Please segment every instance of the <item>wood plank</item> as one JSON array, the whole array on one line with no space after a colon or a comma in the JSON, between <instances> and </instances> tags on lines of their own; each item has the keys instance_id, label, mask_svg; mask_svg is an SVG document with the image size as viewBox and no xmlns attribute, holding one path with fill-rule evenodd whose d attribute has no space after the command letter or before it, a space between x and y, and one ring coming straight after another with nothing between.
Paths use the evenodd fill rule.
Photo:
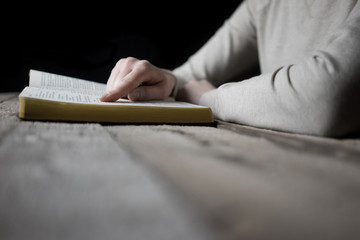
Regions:
<instances>
[{"instance_id":1,"label":"wood plank","mask_svg":"<svg viewBox=\"0 0 360 240\"><path fill-rule=\"evenodd\" d=\"M79 124L24 122L17 118L18 103L15 97L3 101L0 105L0 239L6 239L10 237L45 238L63 237L68 239L86 237L103 238L119 231L124 236L152 239L171 234L172 239L209 239L215 234L215 239L243 238L248 239L359 239L360 208L358 203L360 199L360 170L358 141L329 139L283 133L219 122L218 128L173 126L105 126L112 138L98 124ZM138 194L140 188L141 198L135 200L131 197ZM195 224L206 220L206 226Z\"/></svg>"},{"instance_id":2,"label":"wood plank","mask_svg":"<svg viewBox=\"0 0 360 240\"><path fill-rule=\"evenodd\" d=\"M258 128L227 122L222 121L218 121L217 128L225 129L242 134L259 138L263 138L283 146L289 148L296 150L302 150L311 151L315 153L324 154L329 156L334 155L334 151L340 151L347 152L344 154L352 154L356 156L360 153L360 138L344 138L340 139L319 137L315 136L289 133L265 129Z\"/></svg>"},{"instance_id":3,"label":"wood plank","mask_svg":"<svg viewBox=\"0 0 360 240\"><path fill-rule=\"evenodd\" d=\"M8 109L1 114L0 130L0 239L139 239L212 239L212 231L198 221L192 212L191 206L182 203L181 198L175 198L164 186L157 177L133 159L99 124L76 124L21 121L15 116L17 100L12 98L1 104L1 109Z\"/></svg>"},{"instance_id":4,"label":"wood plank","mask_svg":"<svg viewBox=\"0 0 360 240\"><path fill-rule=\"evenodd\" d=\"M308 151L302 145L303 141L288 143L295 146L284 146L260 136L241 134L218 128L171 126L109 126L105 128L116 138L120 145L125 146L131 153L160 174L190 201L197 205L199 211L213 228L239 239L359 239L360 207L360 170L359 155L352 151L348 153L343 149L340 154L330 155L322 151ZM348 161L341 161L345 156Z\"/></svg>"}]
</instances>

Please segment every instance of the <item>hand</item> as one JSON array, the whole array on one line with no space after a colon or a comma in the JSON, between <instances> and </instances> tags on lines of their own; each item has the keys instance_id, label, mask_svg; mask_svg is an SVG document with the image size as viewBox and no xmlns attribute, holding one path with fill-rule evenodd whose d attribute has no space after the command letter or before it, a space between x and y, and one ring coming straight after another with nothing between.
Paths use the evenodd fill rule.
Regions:
<instances>
[{"instance_id":1,"label":"hand","mask_svg":"<svg viewBox=\"0 0 360 240\"><path fill-rule=\"evenodd\" d=\"M211 90L215 89L215 88L211 83L206 80L196 81L198 80L192 80L185 84L183 88L179 90L178 96L177 99L181 101L183 101L190 102L195 104L199 104L201 96L205 93Z\"/></svg>"},{"instance_id":2,"label":"hand","mask_svg":"<svg viewBox=\"0 0 360 240\"><path fill-rule=\"evenodd\" d=\"M170 94L175 85L175 78L170 71L156 67L146 60L140 60L130 57L128 58L119 60L113 69L107 83L106 92L100 99L100 101L111 102L118 100L119 98L126 97L132 101L159 100L167 98Z\"/></svg>"}]
</instances>

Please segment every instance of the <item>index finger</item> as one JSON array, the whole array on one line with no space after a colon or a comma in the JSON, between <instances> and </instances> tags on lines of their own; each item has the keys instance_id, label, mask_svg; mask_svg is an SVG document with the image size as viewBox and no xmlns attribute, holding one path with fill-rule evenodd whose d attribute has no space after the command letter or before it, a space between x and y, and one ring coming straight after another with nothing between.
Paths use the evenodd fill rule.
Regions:
<instances>
[{"instance_id":1,"label":"index finger","mask_svg":"<svg viewBox=\"0 0 360 240\"><path fill-rule=\"evenodd\" d=\"M110 89L102 96L101 95L100 101L109 102L113 102L121 98L126 96L135 89L142 84L141 72L134 70L132 71L122 78L119 76L113 80L114 82Z\"/></svg>"},{"instance_id":2,"label":"index finger","mask_svg":"<svg viewBox=\"0 0 360 240\"><path fill-rule=\"evenodd\" d=\"M121 79L132 71L137 62L139 62L139 60L135 58L131 57L127 57L129 58L123 58L118 61L115 66L112 70L109 78L107 82L107 88L106 86L107 91L111 90L115 84L116 82L116 78L117 80Z\"/></svg>"}]
</instances>

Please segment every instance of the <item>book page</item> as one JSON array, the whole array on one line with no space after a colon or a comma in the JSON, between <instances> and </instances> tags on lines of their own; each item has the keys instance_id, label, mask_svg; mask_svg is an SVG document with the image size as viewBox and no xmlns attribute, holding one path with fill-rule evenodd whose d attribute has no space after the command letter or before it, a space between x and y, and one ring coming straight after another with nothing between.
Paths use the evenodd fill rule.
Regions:
<instances>
[{"instance_id":1,"label":"book page","mask_svg":"<svg viewBox=\"0 0 360 240\"><path fill-rule=\"evenodd\" d=\"M81 93L98 96L100 96L104 93L106 89L106 85L101 83L94 82L76 78L61 75L34 70L30 70L30 79L29 86L33 87L53 89L60 89L62 90L67 89L71 89L71 91Z\"/></svg>"},{"instance_id":2,"label":"book page","mask_svg":"<svg viewBox=\"0 0 360 240\"><path fill-rule=\"evenodd\" d=\"M34 98L39 99L55 101L61 102L76 103L88 104L107 105L116 105L139 106L164 107L170 107L203 108L203 106L196 105L188 103L175 101L172 99L168 99L164 101L155 101L137 102L133 102L129 100L125 99L120 99L115 102L102 102L99 100L99 96L95 96L90 94L85 94L74 91L43 88L31 87L27 87L21 92L20 97Z\"/></svg>"}]
</instances>

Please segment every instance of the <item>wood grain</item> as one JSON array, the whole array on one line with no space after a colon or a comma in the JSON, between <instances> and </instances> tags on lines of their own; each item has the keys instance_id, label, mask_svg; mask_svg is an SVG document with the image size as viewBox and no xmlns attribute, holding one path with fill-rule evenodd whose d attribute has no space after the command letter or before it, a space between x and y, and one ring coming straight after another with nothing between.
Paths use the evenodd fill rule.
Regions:
<instances>
[{"instance_id":1,"label":"wood grain","mask_svg":"<svg viewBox=\"0 0 360 240\"><path fill-rule=\"evenodd\" d=\"M100 124L78 124L56 123L29 121L21 121L14 116L14 112L3 111L1 124L0 155L0 239L155 239L212 239L210 229L205 230L201 223L197 223L189 207L174 200L157 178L134 160L111 137ZM2 102L2 110L14 103Z\"/></svg>"},{"instance_id":2,"label":"wood grain","mask_svg":"<svg viewBox=\"0 0 360 240\"><path fill-rule=\"evenodd\" d=\"M360 239L360 150L359 139L333 139L284 133L221 122L216 127L153 125L110 125L23 121L16 117L18 109L17 94L0 94L0 239L183 239Z\"/></svg>"},{"instance_id":3,"label":"wood grain","mask_svg":"<svg viewBox=\"0 0 360 240\"><path fill-rule=\"evenodd\" d=\"M116 126L107 128L129 151L161 174L198 207L212 226L220 231L227 232L240 239L336 239L340 236L350 239L359 237L360 208L358 203L360 199L360 178L359 155L349 154L351 161L342 161L342 154L331 157L310 151L295 151L262 138L254 137L214 128L198 127L154 126L138 126L120 127Z\"/></svg>"}]
</instances>

